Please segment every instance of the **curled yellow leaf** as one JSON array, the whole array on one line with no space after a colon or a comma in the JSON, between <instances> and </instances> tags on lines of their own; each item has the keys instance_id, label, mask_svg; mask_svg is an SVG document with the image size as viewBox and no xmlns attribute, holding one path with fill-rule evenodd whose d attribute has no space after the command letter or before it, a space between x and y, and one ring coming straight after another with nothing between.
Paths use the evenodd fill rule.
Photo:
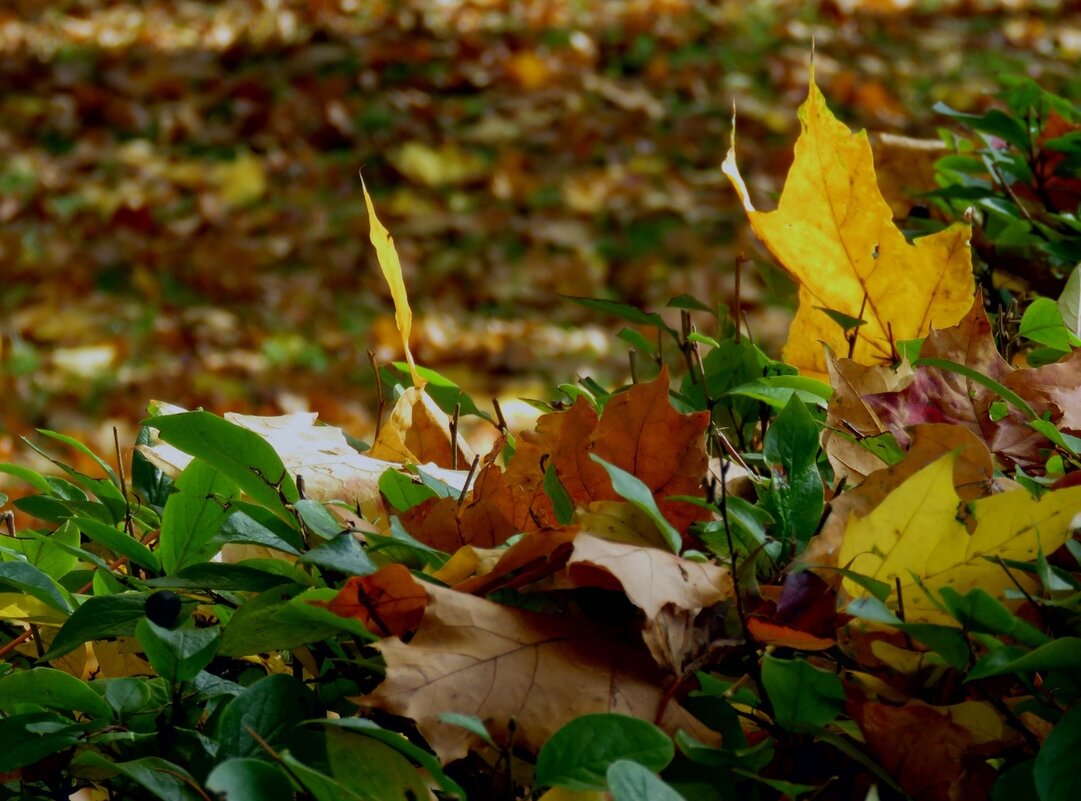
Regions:
<instances>
[{"instance_id":1,"label":"curled yellow leaf","mask_svg":"<svg viewBox=\"0 0 1081 801\"><path fill-rule=\"evenodd\" d=\"M420 388L426 384L417 371L409 345L412 316L398 255L391 235L377 217L373 203L362 178L362 187L369 215L370 225L370 240L375 250L380 267L390 289L395 309L395 319L397 328L402 338L404 352L410 371L414 386Z\"/></svg>"}]
</instances>

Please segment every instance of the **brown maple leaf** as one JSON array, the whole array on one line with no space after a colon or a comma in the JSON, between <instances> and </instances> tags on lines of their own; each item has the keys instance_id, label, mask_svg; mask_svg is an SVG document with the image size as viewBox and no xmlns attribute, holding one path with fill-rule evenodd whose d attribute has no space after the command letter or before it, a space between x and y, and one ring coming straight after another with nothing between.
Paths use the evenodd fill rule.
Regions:
<instances>
[{"instance_id":1,"label":"brown maple leaf","mask_svg":"<svg viewBox=\"0 0 1081 801\"><path fill-rule=\"evenodd\" d=\"M428 601L422 622L409 644L394 636L376 644L386 662L386 680L373 692L354 701L412 719L444 764L465 756L470 749L483 745L481 739L464 729L440 722L442 713L453 712L475 715L483 721L497 744L509 745L513 728L513 745L534 752L561 726L584 713L616 712L658 722L669 733L681 729L704 741L715 743L717 737L675 702L663 705L662 675L647 654L589 626L551 616L516 609L433 585L423 585Z\"/></svg>"}]
</instances>

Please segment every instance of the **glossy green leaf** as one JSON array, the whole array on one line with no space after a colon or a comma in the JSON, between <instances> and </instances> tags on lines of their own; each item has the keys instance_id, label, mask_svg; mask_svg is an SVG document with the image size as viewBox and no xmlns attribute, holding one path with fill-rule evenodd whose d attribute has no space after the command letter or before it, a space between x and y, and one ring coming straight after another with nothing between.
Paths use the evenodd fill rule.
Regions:
<instances>
[{"instance_id":1,"label":"glossy green leaf","mask_svg":"<svg viewBox=\"0 0 1081 801\"><path fill-rule=\"evenodd\" d=\"M570 721L553 734L542 747L537 757L536 780L538 784L580 791L605 789L607 785L607 770L617 760L631 760L657 772L667 766L674 756L674 746L669 736L649 722L624 715L601 713L580 716Z\"/></svg>"},{"instance_id":2,"label":"glossy green leaf","mask_svg":"<svg viewBox=\"0 0 1081 801\"><path fill-rule=\"evenodd\" d=\"M57 633L42 660L49 661L59 658L87 641L113 637L134 635L137 623L144 617L144 607L148 592L133 592L109 596L93 596L85 600L72 614Z\"/></svg>"},{"instance_id":3,"label":"glossy green leaf","mask_svg":"<svg viewBox=\"0 0 1081 801\"><path fill-rule=\"evenodd\" d=\"M276 750L284 749L290 730L314 714L315 702L311 691L298 679L286 674L273 674L257 680L241 694L231 700L222 712L217 729L217 736L222 756L237 757L266 756L267 752L260 743L260 739Z\"/></svg>"},{"instance_id":4,"label":"glossy green leaf","mask_svg":"<svg viewBox=\"0 0 1081 801\"><path fill-rule=\"evenodd\" d=\"M477 716L451 712L440 713L439 720L443 723L460 727L474 734L479 737L484 741L491 745L495 744L483 721Z\"/></svg>"},{"instance_id":5,"label":"glossy green leaf","mask_svg":"<svg viewBox=\"0 0 1081 801\"><path fill-rule=\"evenodd\" d=\"M776 723L795 732L818 729L833 721L844 707L845 697L844 688L837 674L818 669L803 659L785 660L768 655L763 658L761 675L763 685L773 707Z\"/></svg>"},{"instance_id":6,"label":"glossy green leaf","mask_svg":"<svg viewBox=\"0 0 1081 801\"><path fill-rule=\"evenodd\" d=\"M220 470L256 502L274 510L284 517L290 515L283 504L297 502L299 496L294 480L286 471L280 458L269 443L258 435L208 412L196 411L155 417L142 421L143 425L157 429L162 440Z\"/></svg>"},{"instance_id":7,"label":"glossy green leaf","mask_svg":"<svg viewBox=\"0 0 1081 801\"><path fill-rule=\"evenodd\" d=\"M336 781L350 788L367 801L406 801L412 798L425 798L430 794L419 773L403 755L383 742L339 728L329 728L327 732L327 755L333 777Z\"/></svg>"},{"instance_id":8,"label":"glossy green leaf","mask_svg":"<svg viewBox=\"0 0 1081 801\"><path fill-rule=\"evenodd\" d=\"M169 496L164 506L159 542L159 552L164 572L174 574L187 565L205 561L218 549L212 541L231 512L226 506L237 494L236 483L219 470L203 460L196 458L185 468L176 481L175 486L177 491Z\"/></svg>"},{"instance_id":9,"label":"glossy green leaf","mask_svg":"<svg viewBox=\"0 0 1081 801\"><path fill-rule=\"evenodd\" d=\"M397 511L404 512L431 498L438 497L435 491L407 474L395 469L388 469L380 476L379 483L380 492L389 504Z\"/></svg>"},{"instance_id":10,"label":"glossy green leaf","mask_svg":"<svg viewBox=\"0 0 1081 801\"><path fill-rule=\"evenodd\" d=\"M365 576L374 573L378 568L351 532L343 532L335 535L333 539L318 546L307 552L298 560L302 563L318 565L318 567L350 575Z\"/></svg>"},{"instance_id":11,"label":"glossy green leaf","mask_svg":"<svg viewBox=\"0 0 1081 801\"><path fill-rule=\"evenodd\" d=\"M212 660L220 644L220 631L217 627L200 629L185 625L174 629L165 628L145 618L136 625L136 636L148 660L158 674L172 683L189 681Z\"/></svg>"},{"instance_id":12,"label":"glossy green leaf","mask_svg":"<svg viewBox=\"0 0 1081 801\"><path fill-rule=\"evenodd\" d=\"M71 612L75 606L70 594L50 576L38 568L22 561L0 561L0 589L8 587L18 592L24 592L45 604L61 612Z\"/></svg>"},{"instance_id":13,"label":"glossy green leaf","mask_svg":"<svg viewBox=\"0 0 1081 801\"><path fill-rule=\"evenodd\" d=\"M0 678L0 709L9 712L22 703L30 703L56 710L85 712L93 716L105 718L111 717L111 709L102 696L90 688L87 683L62 671L44 667L39 667L28 670L16 670Z\"/></svg>"},{"instance_id":14,"label":"glossy green leaf","mask_svg":"<svg viewBox=\"0 0 1081 801\"><path fill-rule=\"evenodd\" d=\"M88 518L74 517L70 520L90 539L118 555L126 557L130 561L154 573L160 573L162 568L158 558L148 547L127 533L100 521Z\"/></svg>"},{"instance_id":15,"label":"glossy green leaf","mask_svg":"<svg viewBox=\"0 0 1081 801\"><path fill-rule=\"evenodd\" d=\"M223 631L220 653L225 656L238 657L291 648L323 639L337 631L337 627L314 625L311 619L296 614L288 602L305 587L294 584L277 586L246 602L236 610Z\"/></svg>"},{"instance_id":16,"label":"glossy green leaf","mask_svg":"<svg viewBox=\"0 0 1081 801\"><path fill-rule=\"evenodd\" d=\"M396 732L384 729L372 721L364 718L350 718L324 719L308 721L312 724L339 727L376 739L394 749L427 771L447 795L465 801L466 795L460 786L445 774L438 759L428 751L420 748Z\"/></svg>"},{"instance_id":17,"label":"glossy green leaf","mask_svg":"<svg viewBox=\"0 0 1081 801\"><path fill-rule=\"evenodd\" d=\"M145 757L125 762L112 762L95 752L88 751L79 755L76 761L78 765L122 774L142 787L160 801L206 801L205 796L198 791L199 785L189 773L178 765L157 757Z\"/></svg>"},{"instance_id":18,"label":"glossy green leaf","mask_svg":"<svg viewBox=\"0 0 1081 801\"><path fill-rule=\"evenodd\" d=\"M613 801L684 801L684 797L657 776L655 772L637 762L626 760L617 760L608 767L606 774L606 784Z\"/></svg>"},{"instance_id":19,"label":"glossy green leaf","mask_svg":"<svg viewBox=\"0 0 1081 801\"><path fill-rule=\"evenodd\" d=\"M318 501L310 499L303 499L293 505L300 514L303 521L316 535L325 540L332 539L342 532L343 527L340 521L333 517L323 504Z\"/></svg>"},{"instance_id":20,"label":"glossy green leaf","mask_svg":"<svg viewBox=\"0 0 1081 801\"><path fill-rule=\"evenodd\" d=\"M207 789L214 793L223 801L250 801L254 799L261 801L292 801L294 795L288 774L278 765L258 759L244 758L240 759L228 759L217 764L207 777L205 784Z\"/></svg>"},{"instance_id":21,"label":"glossy green leaf","mask_svg":"<svg viewBox=\"0 0 1081 801\"><path fill-rule=\"evenodd\" d=\"M645 514L654 522L665 541L674 553L679 553L682 547L682 536L661 513L651 491L642 481L632 474L606 461L595 454L590 454L590 458L602 466L609 475L615 492Z\"/></svg>"},{"instance_id":22,"label":"glossy green leaf","mask_svg":"<svg viewBox=\"0 0 1081 801\"><path fill-rule=\"evenodd\" d=\"M1014 673L1023 674L1040 671L1058 670L1077 671L1081 670L1081 637L1061 637L1022 655L1015 655L1010 651L992 651L981 659L968 674L965 681L972 681L989 677Z\"/></svg>"},{"instance_id":23,"label":"glossy green leaf","mask_svg":"<svg viewBox=\"0 0 1081 801\"><path fill-rule=\"evenodd\" d=\"M1081 797L1081 773L1077 769L1077 756L1081 751L1081 706L1075 704L1058 722L1047 737L1036 757L1033 769L1034 782L1040 801L1059 801Z\"/></svg>"},{"instance_id":24,"label":"glossy green leaf","mask_svg":"<svg viewBox=\"0 0 1081 801\"><path fill-rule=\"evenodd\" d=\"M543 481L543 486L545 491L552 503L557 522L561 525L568 525L574 520L575 505L573 500L560 479L553 462L549 462L545 470Z\"/></svg>"}]
</instances>

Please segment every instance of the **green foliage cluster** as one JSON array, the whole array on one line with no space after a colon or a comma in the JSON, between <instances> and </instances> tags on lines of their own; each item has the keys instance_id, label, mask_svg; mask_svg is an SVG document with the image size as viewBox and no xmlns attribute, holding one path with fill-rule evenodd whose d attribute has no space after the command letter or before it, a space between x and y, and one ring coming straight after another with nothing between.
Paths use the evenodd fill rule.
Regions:
<instances>
[{"instance_id":1,"label":"green foliage cluster","mask_svg":"<svg viewBox=\"0 0 1081 801\"><path fill-rule=\"evenodd\" d=\"M679 732L674 739L647 721L611 714L578 717L549 738L534 762L506 748L496 766L443 766L409 723L380 714L358 717L354 698L378 685L384 670L368 629L319 605L332 599L350 576L366 576L393 562L418 570L451 557L414 540L399 526L362 544L322 504L306 497L268 442L205 411L156 417L143 422L192 459L174 482L136 450L128 477L72 439L47 430L41 434L94 458L103 477L91 477L52 458L62 476L48 476L15 464L0 467L35 490L11 503L45 525L0 538L0 598L5 620L0 625L0 798L63 799L81 786L100 785L115 799L364 799L449 798L478 797L505 779L505 798L520 790L537 797L547 788L607 792L618 801L872 796L904 799L906 792L865 746L842 678L861 665L839 649L811 653L797 645L763 648L748 635L746 609L766 583L784 587L809 579L794 562L819 533L828 486L840 490L818 442L832 389L771 358L739 332L728 310L681 296L669 304L684 311L678 330L656 315L606 300L578 299L583 305L634 324L619 334L631 347L634 373L677 352L687 366L670 399L680 411L709 410L711 451L748 469L756 497L730 497L722 479L704 502L717 516L694 531L706 550L682 555L732 565L738 592L717 639L732 644L698 669L685 706L721 738L714 746ZM926 664L911 692L933 704L974 696L994 699L1021 734L1018 746L986 756L996 798L1070 799L1078 788L1073 761L1081 736L1081 547L1072 540L1065 553L1007 565L1037 579L1039 591L1026 596L1036 621L1021 618L985 591L943 592L936 600L957 626L908 623L885 603L893 587L845 572L872 592L837 615L881 625L924 646ZM1066 273L1081 244L1076 211L1044 205L1038 219L1012 199L1018 182L1037 179L1031 155L1052 149L1076 172L1081 140L1072 134L1044 141L1028 108L1039 100L1065 116L1077 112L1021 86L1010 96L1013 111L966 120L984 139L939 164L947 183L936 197L952 209L974 202L987 212L986 238ZM85 642L132 641L154 674L83 680L59 669ZM422 472L413 479L390 470L379 483L384 496L400 511L454 490ZM604 462L617 492L654 520L677 552L682 542L634 477ZM584 378L561 386L561 401L541 404L547 410L582 397L601 410L615 392ZM451 381L429 371L431 397L449 411L483 414ZM215 554L231 545L258 545L294 558L216 561ZM570 519L569 499L553 472L544 484L561 521ZM463 713L445 719L487 739L483 721ZM896 461L897 443L867 440L865 446ZM1025 714L1051 730L1042 743L1019 720ZM1037 344L1069 351L1079 343L1029 336ZM1002 693L1019 686L1027 700L1008 708ZM694 330L692 312L711 320L710 334Z\"/></svg>"}]
</instances>

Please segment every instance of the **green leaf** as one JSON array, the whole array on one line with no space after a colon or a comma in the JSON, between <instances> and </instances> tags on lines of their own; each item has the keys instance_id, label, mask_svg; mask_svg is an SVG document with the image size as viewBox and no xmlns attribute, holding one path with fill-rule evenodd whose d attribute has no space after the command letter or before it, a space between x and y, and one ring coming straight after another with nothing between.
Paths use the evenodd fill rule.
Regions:
<instances>
[{"instance_id":1,"label":"green leaf","mask_svg":"<svg viewBox=\"0 0 1081 801\"><path fill-rule=\"evenodd\" d=\"M1081 269L1075 267L1071 272L1057 303L1063 324L1069 334L1081 339Z\"/></svg>"},{"instance_id":2,"label":"green leaf","mask_svg":"<svg viewBox=\"0 0 1081 801\"><path fill-rule=\"evenodd\" d=\"M860 446L877 456L888 465L892 466L900 462L906 454L901 448L892 433L886 432L878 435L863 437L858 440Z\"/></svg>"},{"instance_id":3,"label":"green leaf","mask_svg":"<svg viewBox=\"0 0 1081 801\"><path fill-rule=\"evenodd\" d=\"M378 568L365 551L352 533L347 531L338 534L332 539L307 552L298 560L302 563L313 564L325 569L336 571L347 575L366 576L375 572Z\"/></svg>"},{"instance_id":4,"label":"green leaf","mask_svg":"<svg viewBox=\"0 0 1081 801\"><path fill-rule=\"evenodd\" d=\"M669 308L675 308L693 310L709 313L716 316L716 311L712 308L696 298L688 294L684 293L670 299L666 305Z\"/></svg>"},{"instance_id":5,"label":"green leaf","mask_svg":"<svg viewBox=\"0 0 1081 801\"><path fill-rule=\"evenodd\" d=\"M1025 674L1033 672L1056 670L1081 671L1081 638L1073 637L1061 637L1021 656L1013 656L1011 652L992 651L977 662L965 680L972 681L993 676L1012 674Z\"/></svg>"},{"instance_id":6,"label":"green leaf","mask_svg":"<svg viewBox=\"0 0 1081 801\"><path fill-rule=\"evenodd\" d=\"M205 784L207 789L225 801L248 801L253 798L262 801L292 801L294 795L288 775L278 765L257 759L244 758L227 760L217 764L207 777Z\"/></svg>"},{"instance_id":7,"label":"green leaf","mask_svg":"<svg viewBox=\"0 0 1081 801\"><path fill-rule=\"evenodd\" d=\"M30 564L47 574L51 578L58 581L75 568L79 558L71 551L79 546L81 535L77 527L69 521L64 521L59 528L45 535L32 530L22 530L17 538L8 538L3 541L4 546L24 555Z\"/></svg>"},{"instance_id":8,"label":"green leaf","mask_svg":"<svg viewBox=\"0 0 1081 801\"><path fill-rule=\"evenodd\" d=\"M542 747L538 755L535 773L537 784L581 791L606 789L607 785L606 775L609 768L617 760L631 760L657 772L667 766L674 756L674 746L669 736L649 722L623 715L600 713L580 716L570 721L553 734Z\"/></svg>"},{"instance_id":9,"label":"green leaf","mask_svg":"<svg viewBox=\"0 0 1081 801\"><path fill-rule=\"evenodd\" d=\"M783 409L791 400L794 395L805 404L811 404L825 409L833 391L830 386L822 382L803 376L778 375L760 378L748 383L735 387L728 391L727 395L738 395L756 399L778 409Z\"/></svg>"},{"instance_id":10,"label":"green leaf","mask_svg":"<svg viewBox=\"0 0 1081 801\"><path fill-rule=\"evenodd\" d=\"M805 544L819 527L824 507L824 488L816 463L819 446L819 427L803 402L793 395L767 431L763 445L763 455L770 466L773 479L764 504L778 522L783 536L793 538L801 545Z\"/></svg>"},{"instance_id":11,"label":"green leaf","mask_svg":"<svg viewBox=\"0 0 1081 801\"><path fill-rule=\"evenodd\" d=\"M174 574L187 565L204 561L219 549L212 541L231 512L225 507L238 494L236 484L226 475L202 459L196 458L182 471L175 484L177 492L170 495L165 503L160 531L159 550L163 569L168 574Z\"/></svg>"},{"instance_id":12,"label":"green leaf","mask_svg":"<svg viewBox=\"0 0 1081 801\"><path fill-rule=\"evenodd\" d=\"M610 314L632 323L661 329L668 332L673 338L677 338L677 332L665 323L659 314L643 311L633 306L609 300L596 298L569 296L563 295L564 298L594 311Z\"/></svg>"},{"instance_id":13,"label":"green leaf","mask_svg":"<svg viewBox=\"0 0 1081 801\"><path fill-rule=\"evenodd\" d=\"M1037 647L1051 641L1048 636L1016 617L999 601L986 591L980 588L974 588L962 596L951 587L943 587L940 591L941 598L947 610L966 630L996 635L1007 635L1023 643Z\"/></svg>"},{"instance_id":14,"label":"green leaf","mask_svg":"<svg viewBox=\"0 0 1081 801\"><path fill-rule=\"evenodd\" d=\"M118 522L124 517L127 506L127 502L117 485L113 480L90 477L78 471L52 456L32 442L24 437L23 441L35 451L69 475L77 482L94 494L109 513L109 522ZM82 445L71 438L48 431L39 429L39 432L53 437L69 444L73 443L77 444L77 449L91 456L112 475L112 469ZM58 493L59 497L71 497L66 494ZM47 479L50 483L55 485L55 479Z\"/></svg>"},{"instance_id":15,"label":"green leaf","mask_svg":"<svg viewBox=\"0 0 1081 801\"><path fill-rule=\"evenodd\" d=\"M820 306L815 306L814 308L823 312L832 320L845 331L857 328L867 323L867 321L860 318L849 315L839 311Z\"/></svg>"},{"instance_id":16,"label":"green leaf","mask_svg":"<svg viewBox=\"0 0 1081 801\"><path fill-rule=\"evenodd\" d=\"M367 801L405 801L412 798L420 799L430 797L430 792L415 767L400 753L383 742L339 728L327 729L327 755L334 780L350 788Z\"/></svg>"},{"instance_id":17,"label":"green leaf","mask_svg":"<svg viewBox=\"0 0 1081 801\"><path fill-rule=\"evenodd\" d=\"M590 458L602 466L609 475L615 492L649 517L655 524L668 545L674 553L679 553L682 547L682 536L661 513L651 491L642 481L632 474L606 461L595 454L590 454Z\"/></svg>"},{"instance_id":18,"label":"green leaf","mask_svg":"<svg viewBox=\"0 0 1081 801\"><path fill-rule=\"evenodd\" d=\"M967 638L963 632L955 627L923 623L897 625L897 628L908 634L913 638L928 646L943 657L947 664L959 671L963 671L968 665L970 658L970 652Z\"/></svg>"},{"instance_id":19,"label":"green leaf","mask_svg":"<svg viewBox=\"0 0 1081 801\"><path fill-rule=\"evenodd\" d=\"M220 631L217 627L198 629L188 626L181 626L175 629L165 628L145 618L136 625L136 636L151 665L159 675L171 682L188 682L212 660L221 642Z\"/></svg>"},{"instance_id":20,"label":"green leaf","mask_svg":"<svg viewBox=\"0 0 1081 801\"><path fill-rule=\"evenodd\" d=\"M21 479L42 493L49 494L53 494L53 488L43 475L38 472L28 468L18 465L4 463L0 465L0 473L11 475Z\"/></svg>"},{"instance_id":21,"label":"green leaf","mask_svg":"<svg viewBox=\"0 0 1081 801\"><path fill-rule=\"evenodd\" d=\"M637 762L626 760L618 760L609 766L606 773L606 784L613 801L684 801L684 797L657 776L655 772Z\"/></svg>"},{"instance_id":22,"label":"green leaf","mask_svg":"<svg viewBox=\"0 0 1081 801\"><path fill-rule=\"evenodd\" d=\"M404 512L431 498L438 497L436 492L411 476L391 467L381 475L379 481L379 490L388 503L397 511Z\"/></svg>"},{"instance_id":23,"label":"green leaf","mask_svg":"<svg viewBox=\"0 0 1081 801\"><path fill-rule=\"evenodd\" d=\"M285 584L292 584L296 580L293 576L255 566L255 560L247 560L240 563L224 563L210 562L191 565L175 575L153 579L146 582L147 586L159 588L217 590L260 592Z\"/></svg>"},{"instance_id":24,"label":"green leaf","mask_svg":"<svg viewBox=\"0 0 1081 801\"><path fill-rule=\"evenodd\" d=\"M543 485L545 491L552 503L557 522L561 525L568 525L574 520L575 503L561 481L553 463L550 460L544 472Z\"/></svg>"},{"instance_id":25,"label":"green leaf","mask_svg":"<svg viewBox=\"0 0 1081 801\"><path fill-rule=\"evenodd\" d=\"M71 521L90 539L118 555L126 557L132 562L154 573L161 573L161 565L156 555L145 545L134 538L110 525L90 518L72 517Z\"/></svg>"},{"instance_id":26,"label":"green leaf","mask_svg":"<svg viewBox=\"0 0 1081 801\"><path fill-rule=\"evenodd\" d=\"M144 711L152 698L152 693L146 679L126 677L98 680L105 684L104 698L116 713L119 722L124 723L124 718Z\"/></svg>"},{"instance_id":27,"label":"green leaf","mask_svg":"<svg viewBox=\"0 0 1081 801\"><path fill-rule=\"evenodd\" d=\"M287 674L272 674L258 680L229 702L221 713L216 738L220 745L219 756L236 757L266 756L266 752L259 742L260 738L276 751L284 748L290 731L314 713L315 701L312 692L299 680Z\"/></svg>"},{"instance_id":28,"label":"green leaf","mask_svg":"<svg viewBox=\"0 0 1081 801\"><path fill-rule=\"evenodd\" d=\"M1070 351L1074 344L1069 330L1065 327L1059 306L1052 299L1040 297L1032 302L1022 317L1019 330L1020 334L1030 340L1061 351Z\"/></svg>"},{"instance_id":29,"label":"green leaf","mask_svg":"<svg viewBox=\"0 0 1081 801\"><path fill-rule=\"evenodd\" d=\"M435 492L438 497L448 497L458 499L461 494L461 490L452 486L416 465L405 465L406 469L418 476L421 481L422 485Z\"/></svg>"},{"instance_id":30,"label":"green leaf","mask_svg":"<svg viewBox=\"0 0 1081 801\"><path fill-rule=\"evenodd\" d=\"M309 499L303 499L294 504L305 524L316 534L324 540L332 539L342 532L343 528L341 522L334 518L321 502Z\"/></svg>"},{"instance_id":31,"label":"green leaf","mask_svg":"<svg viewBox=\"0 0 1081 801\"><path fill-rule=\"evenodd\" d=\"M462 728L474 734L489 744L495 746L495 744L487 728L481 719L475 715L470 715L452 712L445 712L439 715L440 722Z\"/></svg>"},{"instance_id":32,"label":"green leaf","mask_svg":"<svg viewBox=\"0 0 1081 801\"><path fill-rule=\"evenodd\" d=\"M842 710L846 699L843 685L837 675L817 668L803 659L783 660L767 655L763 659L761 676L764 688L772 704L776 722L784 728L794 731L803 731L819 729L834 720Z\"/></svg>"},{"instance_id":33,"label":"green leaf","mask_svg":"<svg viewBox=\"0 0 1081 801\"><path fill-rule=\"evenodd\" d=\"M445 774L438 759L428 752L420 748L398 733L384 729L368 719L354 717L350 718L327 719L323 718L309 721L310 724L327 725L343 728L376 739L392 748L426 770L447 794L465 801L466 795L461 787Z\"/></svg>"},{"instance_id":34,"label":"green leaf","mask_svg":"<svg viewBox=\"0 0 1081 801\"><path fill-rule=\"evenodd\" d=\"M298 615L288 602L305 588L299 584L277 586L246 602L237 609L223 631L220 653L224 656L238 657L291 648L323 639L338 630L336 627L315 625L309 617Z\"/></svg>"},{"instance_id":35,"label":"green leaf","mask_svg":"<svg viewBox=\"0 0 1081 801\"><path fill-rule=\"evenodd\" d=\"M295 503L299 496L294 480L285 469L280 458L269 443L256 434L208 412L198 411L159 416L144 420L141 424L157 429L162 440L220 470L256 502L274 510L284 518L289 516L284 503Z\"/></svg>"},{"instance_id":36,"label":"green leaf","mask_svg":"<svg viewBox=\"0 0 1081 801\"><path fill-rule=\"evenodd\" d=\"M628 343L640 353L651 356L656 345L635 329L624 327L617 335L617 337Z\"/></svg>"},{"instance_id":37,"label":"green leaf","mask_svg":"<svg viewBox=\"0 0 1081 801\"><path fill-rule=\"evenodd\" d=\"M957 373L989 389L1022 412L1032 420L1038 420L1039 416L1029 404L1017 394L995 381L970 367L949 360L934 358L921 358L912 363L914 367L926 366Z\"/></svg>"},{"instance_id":38,"label":"green leaf","mask_svg":"<svg viewBox=\"0 0 1081 801\"><path fill-rule=\"evenodd\" d=\"M232 501L228 515L215 536L212 544L215 549L230 543L259 545L294 555L299 555L304 546L300 534L272 512L262 507L241 501Z\"/></svg>"},{"instance_id":39,"label":"green leaf","mask_svg":"<svg viewBox=\"0 0 1081 801\"><path fill-rule=\"evenodd\" d=\"M115 488L119 489L120 481L114 469L84 444L75 438L47 429L36 429L38 433L65 444L93 460L107 475Z\"/></svg>"},{"instance_id":40,"label":"green leaf","mask_svg":"<svg viewBox=\"0 0 1081 801\"><path fill-rule=\"evenodd\" d=\"M1040 801L1059 801L1081 797L1081 773L1077 769L1076 758L1081 751L1081 705L1076 705L1059 720L1048 736L1036 757L1033 772L1035 785Z\"/></svg>"},{"instance_id":41,"label":"green leaf","mask_svg":"<svg viewBox=\"0 0 1081 801\"><path fill-rule=\"evenodd\" d=\"M24 702L56 710L85 712L96 717L111 718L111 708L101 696L81 680L62 671L44 667L38 667L28 670L16 670L0 678L0 708L9 713Z\"/></svg>"},{"instance_id":42,"label":"green leaf","mask_svg":"<svg viewBox=\"0 0 1081 801\"><path fill-rule=\"evenodd\" d=\"M959 112L940 101L932 107L935 112L954 118L962 122L977 132L989 134L1003 140L1021 151L1027 151L1028 145L1028 135L1025 129L1017 119L998 109L993 109L982 115L971 114Z\"/></svg>"},{"instance_id":43,"label":"green leaf","mask_svg":"<svg viewBox=\"0 0 1081 801\"><path fill-rule=\"evenodd\" d=\"M0 717L0 741L4 746L0 751L0 773L5 772L36 763L49 756L67 750L85 736L86 725L74 723L68 718L49 712L35 712Z\"/></svg>"},{"instance_id":44,"label":"green leaf","mask_svg":"<svg viewBox=\"0 0 1081 801\"><path fill-rule=\"evenodd\" d=\"M0 562L0 588L7 586L18 592L22 592L61 612L72 612L75 606L70 594L59 584L42 570L27 563L18 561Z\"/></svg>"},{"instance_id":45,"label":"green leaf","mask_svg":"<svg viewBox=\"0 0 1081 801\"><path fill-rule=\"evenodd\" d=\"M143 618L147 592L132 592L118 595L89 597L72 614L56 634L48 651L41 659L47 662L57 659L86 642L111 637L134 635L137 623Z\"/></svg>"},{"instance_id":46,"label":"green leaf","mask_svg":"<svg viewBox=\"0 0 1081 801\"><path fill-rule=\"evenodd\" d=\"M1009 768L1000 774L992 789L991 801L1018 801L1018 799L1033 799L1038 797L1033 773L1035 760L1028 759Z\"/></svg>"},{"instance_id":47,"label":"green leaf","mask_svg":"<svg viewBox=\"0 0 1081 801\"><path fill-rule=\"evenodd\" d=\"M341 783L301 762L288 751L283 751L281 755L282 761L289 770L291 775L299 781L315 801L367 801L358 788L348 787L345 783Z\"/></svg>"},{"instance_id":48,"label":"green leaf","mask_svg":"<svg viewBox=\"0 0 1081 801\"><path fill-rule=\"evenodd\" d=\"M157 757L146 757L125 762L111 762L96 752L89 751L81 753L72 764L119 773L141 786L162 801L205 801L205 796L198 791L199 785L191 775L178 765Z\"/></svg>"}]
</instances>

